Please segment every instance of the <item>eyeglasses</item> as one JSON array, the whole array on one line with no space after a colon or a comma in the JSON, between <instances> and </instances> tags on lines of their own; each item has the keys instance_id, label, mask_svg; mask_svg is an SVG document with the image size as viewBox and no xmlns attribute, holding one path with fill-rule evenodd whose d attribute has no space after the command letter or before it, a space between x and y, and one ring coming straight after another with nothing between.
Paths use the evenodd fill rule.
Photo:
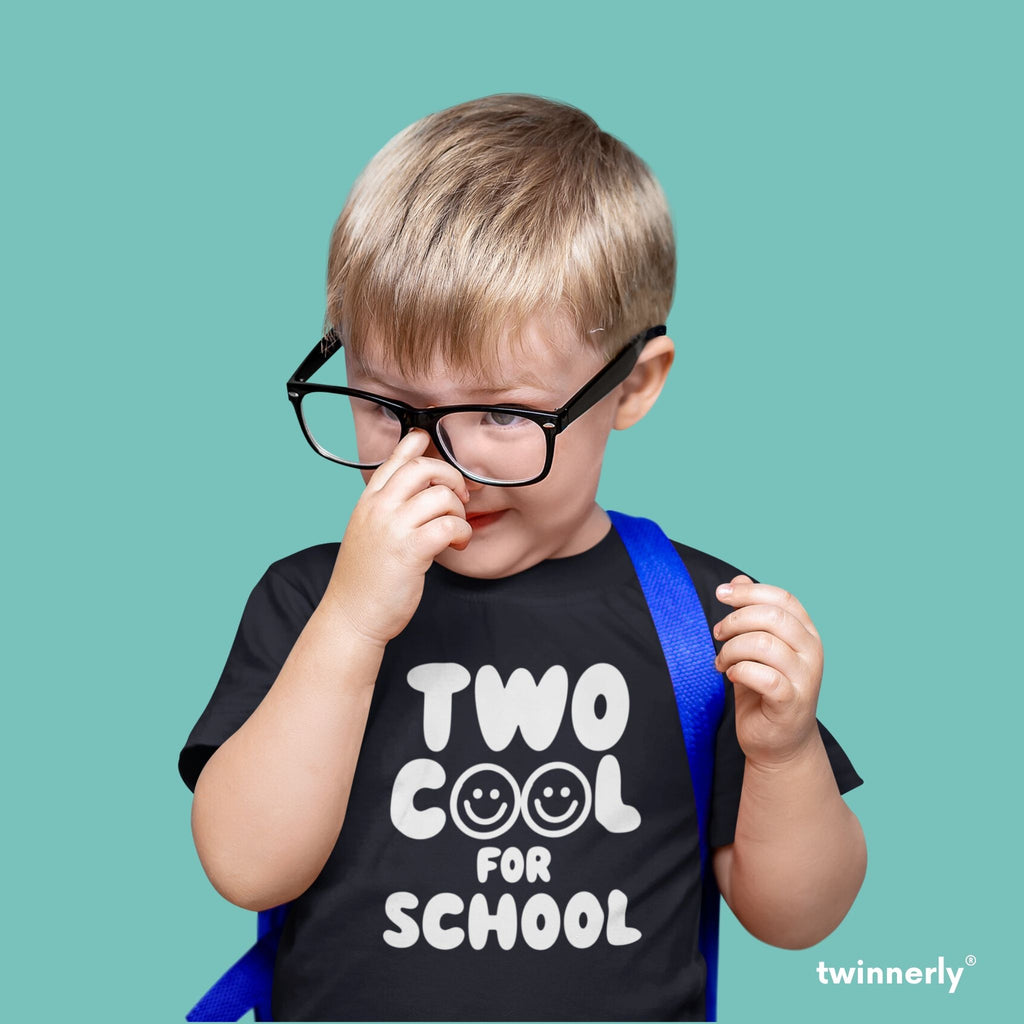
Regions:
<instances>
[{"instance_id":1,"label":"eyeglasses","mask_svg":"<svg viewBox=\"0 0 1024 1024\"><path fill-rule=\"evenodd\" d=\"M414 427L427 431L441 456L472 481L495 486L523 486L540 481L550 472L556 436L628 377L647 342L666 333L664 324L647 329L627 342L623 349L558 410L545 411L514 405L464 404L419 409L400 401L348 387L308 383L308 379L343 345L340 337L333 328L326 333L287 382L287 392L306 440L318 454L336 463L370 471L383 463L400 439Z\"/></svg>"}]
</instances>

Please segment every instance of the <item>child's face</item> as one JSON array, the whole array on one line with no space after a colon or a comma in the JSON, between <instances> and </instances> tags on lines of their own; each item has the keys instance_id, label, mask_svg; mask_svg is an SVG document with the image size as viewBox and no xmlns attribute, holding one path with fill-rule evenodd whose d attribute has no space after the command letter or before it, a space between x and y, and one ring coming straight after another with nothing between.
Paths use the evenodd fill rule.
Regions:
<instances>
[{"instance_id":1,"label":"child's face","mask_svg":"<svg viewBox=\"0 0 1024 1024\"><path fill-rule=\"evenodd\" d=\"M538 483L517 487L496 487L465 479L470 498L465 510L474 534L465 550L446 549L435 560L445 567L468 577L494 578L515 574L545 559L578 554L600 541L609 528L609 520L595 500L606 442L612 428L627 426L640 417L655 397L671 361L671 341L662 337L648 344L630 378L557 435L550 473ZM400 400L420 408L464 403L517 404L548 411L557 409L610 360L597 351L582 345L568 329L533 320L522 333L522 344L508 351L488 380L456 373L436 362L425 374L410 379L382 363L371 341L363 346L359 360L347 360L348 386ZM649 383L658 377L649 402L636 414L644 382ZM425 455L441 458L431 443ZM494 514L473 522L480 513ZM373 471L362 471L367 481Z\"/></svg>"}]
</instances>

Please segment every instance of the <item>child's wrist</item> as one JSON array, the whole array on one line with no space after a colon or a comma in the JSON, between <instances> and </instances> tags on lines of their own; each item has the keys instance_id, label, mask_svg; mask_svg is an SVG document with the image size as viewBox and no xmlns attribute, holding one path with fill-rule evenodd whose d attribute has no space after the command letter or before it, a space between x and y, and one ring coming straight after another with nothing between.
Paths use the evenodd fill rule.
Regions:
<instances>
[{"instance_id":1,"label":"child's wrist","mask_svg":"<svg viewBox=\"0 0 1024 1024\"><path fill-rule=\"evenodd\" d=\"M356 649L371 655L381 655L391 638L364 628L351 613L345 601L328 590L313 614L326 638L345 652L346 658L350 658Z\"/></svg>"},{"instance_id":2,"label":"child's wrist","mask_svg":"<svg viewBox=\"0 0 1024 1024\"><path fill-rule=\"evenodd\" d=\"M757 756L746 756L746 770L764 776L772 776L781 773L798 773L808 769L817 770L823 762L827 765L827 755L819 732L816 727L805 739L795 746L782 749L774 753L764 752Z\"/></svg>"}]
</instances>

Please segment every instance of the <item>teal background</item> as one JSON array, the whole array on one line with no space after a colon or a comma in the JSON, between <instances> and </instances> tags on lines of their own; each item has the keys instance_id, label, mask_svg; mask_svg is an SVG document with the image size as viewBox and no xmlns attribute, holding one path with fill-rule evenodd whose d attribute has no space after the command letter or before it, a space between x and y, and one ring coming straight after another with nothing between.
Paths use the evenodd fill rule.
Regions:
<instances>
[{"instance_id":1,"label":"teal background","mask_svg":"<svg viewBox=\"0 0 1024 1024\"><path fill-rule=\"evenodd\" d=\"M976 1020L1007 1005L1019 976L1019 658L1019 401L1021 325L1021 5L1010 3L656 3L633 3L233 4L46 4L6 11L0 36L4 113L3 203L5 547L5 998L11 1017L176 1021L251 937L253 916L222 901L204 878L188 833L189 794L176 775L176 753L214 686L248 591L270 561L312 543L339 538L359 489L357 474L334 470L305 447L284 394L284 379L320 335L327 235L355 174L393 133L429 111L494 91L530 91L577 103L646 158L665 186L677 224L680 284L670 323L679 356L659 405L645 422L613 440L599 497L604 505L655 517L675 536L798 594L825 638L826 668L820 710L867 782L848 798L868 833L870 866L862 894L841 928L817 948L790 953L760 945L725 914L721 979L722 1021ZM965 970L958 989L820 986L815 965L933 965L939 955Z\"/></svg>"}]
</instances>

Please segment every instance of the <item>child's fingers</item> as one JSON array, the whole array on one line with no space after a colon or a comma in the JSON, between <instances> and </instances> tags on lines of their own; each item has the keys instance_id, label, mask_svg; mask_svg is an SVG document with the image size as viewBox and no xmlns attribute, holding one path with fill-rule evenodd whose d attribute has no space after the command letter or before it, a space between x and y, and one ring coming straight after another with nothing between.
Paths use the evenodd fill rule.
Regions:
<instances>
[{"instance_id":1,"label":"child's fingers","mask_svg":"<svg viewBox=\"0 0 1024 1024\"><path fill-rule=\"evenodd\" d=\"M464 502L469 502L469 494L464 477L456 468L439 459L421 455L417 455L398 466L391 475L382 490L386 492L390 499L401 502L409 501L417 493L436 485L447 487Z\"/></svg>"},{"instance_id":2,"label":"child's fingers","mask_svg":"<svg viewBox=\"0 0 1024 1024\"><path fill-rule=\"evenodd\" d=\"M413 429L402 438L397 443L389 456L372 474L367 484L367 490L376 491L382 489L397 469L409 460L425 452L430 440L429 435L423 430Z\"/></svg>"},{"instance_id":3,"label":"child's fingers","mask_svg":"<svg viewBox=\"0 0 1024 1024\"><path fill-rule=\"evenodd\" d=\"M797 706L798 692L793 683L778 671L758 662L738 662L726 669L724 674L734 686L740 686L757 694L766 710L771 709L772 713L777 714L785 712L792 713ZM736 699L738 705L740 698L737 692Z\"/></svg>"},{"instance_id":4,"label":"child's fingers","mask_svg":"<svg viewBox=\"0 0 1024 1024\"><path fill-rule=\"evenodd\" d=\"M416 530L417 539L425 545L425 552L431 558L448 547L463 551L472 538L472 528L464 518L448 515L431 519Z\"/></svg>"},{"instance_id":5,"label":"child's fingers","mask_svg":"<svg viewBox=\"0 0 1024 1024\"><path fill-rule=\"evenodd\" d=\"M740 661L728 666L725 670L726 676L735 684L739 684L756 693L769 704L778 707L792 702L796 694L795 687L787 677L776 669L756 661Z\"/></svg>"},{"instance_id":6,"label":"child's fingers","mask_svg":"<svg viewBox=\"0 0 1024 1024\"><path fill-rule=\"evenodd\" d=\"M404 505L403 516L410 527L418 528L434 519L448 515L466 519L465 505L449 486L441 484L434 484L414 494Z\"/></svg>"},{"instance_id":7,"label":"child's fingers","mask_svg":"<svg viewBox=\"0 0 1024 1024\"><path fill-rule=\"evenodd\" d=\"M730 666L743 662L756 663L793 681L806 678L807 670L798 653L786 643L770 633L755 631L740 634L727 642L716 657L714 666L720 671L726 671Z\"/></svg>"},{"instance_id":8,"label":"child's fingers","mask_svg":"<svg viewBox=\"0 0 1024 1024\"><path fill-rule=\"evenodd\" d=\"M425 431L413 430L397 444L391 455L374 473L367 485L370 490L381 491L386 488L398 502L407 500L415 493L436 484L446 485L464 501L469 501L469 495L463 475L453 466L443 460L424 456L430 437Z\"/></svg>"},{"instance_id":9,"label":"child's fingers","mask_svg":"<svg viewBox=\"0 0 1024 1024\"><path fill-rule=\"evenodd\" d=\"M768 584L751 582L748 577L739 575L727 584L720 585L715 592L719 601L737 608L757 604L769 604L777 606L788 612L798 619L812 636L819 636L806 610L793 594L781 588Z\"/></svg>"},{"instance_id":10,"label":"child's fingers","mask_svg":"<svg viewBox=\"0 0 1024 1024\"><path fill-rule=\"evenodd\" d=\"M796 616L781 605L758 604L740 607L727 615L713 626L714 639L724 642L743 633L759 630L775 635L797 651L805 650L814 643L814 638L803 624Z\"/></svg>"}]
</instances>

